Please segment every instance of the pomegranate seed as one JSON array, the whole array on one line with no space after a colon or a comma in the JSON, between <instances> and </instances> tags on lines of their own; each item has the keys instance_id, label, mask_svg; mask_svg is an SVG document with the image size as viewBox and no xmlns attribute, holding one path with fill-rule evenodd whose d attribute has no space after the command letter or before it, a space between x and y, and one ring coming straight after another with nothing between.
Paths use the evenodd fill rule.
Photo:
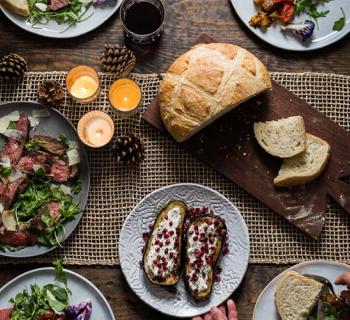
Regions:
<instances>
[{"instance_id":1,"label":"pomegranate seed","mask_svg":"<svg viewBox=\"0 0 350 320\"><path fill-rule=\"evenodd\" d=\"M173 227L173 222L171 220L169 223L170 228L172 225Z\"/></svg>"},{"instance_id":2,"label":"pomegranate seed","mask_svg":"<svg viewBox=\"0 0 350 320\"><path fill-rule=\"evenodd\" d=\"M218 274L215 278L216 283L217 282L220 282L221 280L221 278Z\"/></svg>"},{"instance_id":3,"label":"pomegranate seed","mask_svg":"<svg viewBox=\"0 0 350 320\"><path fill-rule=\"evenodd\" d=\"M205 233L206 232L208 231L208 227L206 225L204 228Z\"/></svg>"},{"instance_id":4,"label":"pomegranate seed","mask_svg":"<svg viewBox=\"0 0 350 320\"><path fill-rule=\"evenodd\" d=\"M169 232L170 236L173 236L174 234L174 230L170 230Z\"/></svg>"},{"instance_id":5,"label":"pomegranate seed","mask_svg":"<svg viewBox=\"0 0 350 320\"><path fill-rule=\"evenodd\" d=\"M161 248L163 247L163 243L161 241L159 244L160 249Z\"/></svg>"},{"instance_id":6,"label":"pomegranate seed","mask_svg":"<svg viewBox=\"0 0 350 320\"><path fill-rule=\"evenodd\" d=\"M155 245L158 245L160 242L158 239L155 241Z\"/></svg>"},{"instance_id":7,"label":"pomegranate seed","mask_svg":"<svg viewBox=\"0 0 350 320\"><path fill-rule=\"evenodd\" d=\"M161 256L159 254L157 257L157 260L160 260L161 258Z\"/></svg>"},{"instance_id":8,"label":"pomegranate seed","mask_svg":"<svg viewBox=\"0 0 350 320\"><path fill-rule=\"evenodd\" d=\"M150 233L148 232L144 232L142 235L142 236L144 240L148 240L149 236L150 238Z\"/></svg>"},{"instance_id":9,"label":"pomegranate seed","mask_svg":"<svg viewBox=\"0 0 350 320\"><path fill-rule=\"evenodd\" d=\"M214 239L210 238L212 239L209 239L209 243L212 244L214 244Z\"/></svg>"},{"instance_id":10,"label":"pomegranate seed","mask_svg":"<svg viewBox=\"0 0 350 320\"><path fill-rule=\"evenodd\" d=\"M164 238L167 239L170 237L169 233L165 233L167 234L164 234Z\"/></svg>"},{"instance_id":11,"label":"pomegranate seed","mask_svg":"<svg viewBox=\"0 0 350 320\"><path fill-rule=\"evenodd\" d=\"M215 270L219 275L222 271L222 268L219 266L217 266Z\"/></svg>"},{"instance_id":12,"label":"pomegranate seed","mask_svg":"<svg viewBox=\"0 0 350 320\"><path fill-rule=\"evenodd\" d=\"M167 220L168 220L168 216L167 214L163 217Z\"/></svg>"},{"instance_id":13,"label":"pomegranate seed","mask_svg":"<svg viewBox=\"0 0 350 320\"><path fill-rule=\"evenodd\" d=\"M174 254L173 252L170 252L169 255L170 258L173 258Z\"/></svg>"},{"instance_id":14,"label":"pomegranate seed","mask_svg":"<svg viewBox=\"0 0 350 320\"><path fill-rule=\"evenodd\" d=\"M169 231L166 229L167 228L163 229L162 233L163 231L163 234L165 234Z\"/></svg>"},{"instance_id":15,"label":"pomegranate seed","mask_svg":"<svg viewBox=\"0 0 350 320\"><path fill-rule=\"evenodd\" d=\"M156 247L155 250L158 254L160 250L160 248L158 247Z\"/></svg>"},{"instance_id":16,"label":"pomegranate seed","mask_svg":"<svg viewBox=\"0 0 350 320\"><path fill-rule=\"evenodd\" d=\"M194 241L197 241L198 239L197 235L196 237L195 235L193 238Z\"/></svg>"},{"instance_id":17,"label":"pomegranate seed","mask_svg":"<svg viewBox=\"0 0 350 320\"><path fill-rule=\"evenodd\" d=\"M165 250L165 254L168 254L168 250L169 251L167 247Z\"/></svg>"},{"instance_id":18,"label":"pomegranate seed","mask_svg":"<svg viewBox=\"0 0 350 320\"><path fill-rule=\"evenodd\" d=\"M229 249L228 248L224 248L223 251L223 255L227 255L229 253Z\"/></svg>"},{"instance_id":19,"label":"pomegranate seed","mask_svg":"<svg viewBox=\"0 0 350 320\"><path fill-rule=\"evenodd\" d=\"M212 221L210 219L208 222L209 227L210 226L212 225Z\"/></svg>"},{"instance_id":20,"label":"pomegranate seed","mask_svg":"<svg viewBox=\"0 0 350 320\"><path fill-rule=\"evenodd\" d=\"M165 257L164 256L160 258L162 259L160 260L165 261Z\"/></svg>"},{"instance_id":21,"label":"pomegranate seed","mask_svg":"<svg viewBox=\"0 0 350 320\"><path fill-rule=\"evenodd\" d=\"M170 239L167 239L165 242L166 245L169 245L170 243Z\"/></svg>"},{"instance_id":22,"label":"pomegranate seed","mask_svg":"<svg viewBox=\"0 0 350 320\"><path fill-rule=\"evenodd\" d=\"M158 238L162 238L162 233L158 233Z\"/></svg>"},{"instance_id":23,"label":"pomegranate seed","mask_svg":"<svg viewBox=\"0 0 350 320\"><path fill-rule=\"evenodd\" d=\"M156 265L158 263L156 258L155 260L154 258L153 263L154 264Z\"/></svg>"},{"instance_id":24,"label":"pomegranate seed","mask_svg":"<svg viewBox=\"0 0 350 320\"><path fill-rule=\"evenodd\" d=\"M217 226L219 225L219 221L217 220L215 220L214 225Z\"/></svg>"}]
</instances>

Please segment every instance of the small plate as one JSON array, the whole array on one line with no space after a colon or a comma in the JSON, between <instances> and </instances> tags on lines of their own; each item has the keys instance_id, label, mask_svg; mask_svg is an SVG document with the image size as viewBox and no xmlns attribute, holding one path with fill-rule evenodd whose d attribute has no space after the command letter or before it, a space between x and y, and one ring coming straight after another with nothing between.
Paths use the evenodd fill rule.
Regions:
<instances>
[{"instance_id":1,"label":"small plate","mask_svg":"<svg viewBox=\"0 0 350 320\"><path fill-rule=\"evenodd\" d=\"M36 24L34 28L26 17L20 16L3 7L0 4L0 8L6 17L23 30L42 36L50 38L58 38L63 39L76 37L87 33L97 28L115 14L122 2L122 0L112 0L109 2L91 7L90 7L84 16L89 18L67 28L70 25L67 23L59 24L53 20L46 24ZM92 14L94 14L90 17L89 17Z\"/></svg>"},{"instance_id":2,"label":"small plate","mask_svg":"<svg viewBox=\"0 0 350 320\"><path fill-rule=\"evenodd\" d=\"M35 129L35 134L42 134L57 137L63 133L69 140L79 142L79 148L80 160L79 167L80 173L79 177L81 184L81 192L77 195L73 195L73 202L79 204L80 212L73 220L68 222L65 226L66 230L66 239L68 238L77 226L83 214L87 203L90 184L90 172L87 153L85 147L79 140L75 127L57 110L38 103L30 102L14 102L0 105L0 118L14 111L20 111L27 115L31 115L33 110L47 109L50 113L50 117L45 118L41 118L39 125ZM55 249L57 247L48 247L40 245L33 245L14 252L4 252L0 251L0 256L4 256L18 258L26 258L41 255L49 252Z\"/></svg>"},{"instance_id":3,"label":"small plate","mask_svg":"<svg viewBox=\"0 0 350 320\"><path fill-rule=\"evenodd\" d=\"M76 304L90 298L92 302L92 314L90 320L115 320L112 310L106 299L96 286L84 277L74 272L67 270L63 270L67 273L68 279L68 288L71 290L72 294L70 301L71 304ZM35 284L42 286L51 283L55 283L56 273L54 268L39 268L25 273L12 280L0 289L0 308L4 308L11 307L9 300L25 289L30 290L30 285Z\"/></svg>"},{"instance_id":4,"label":"small plate","mask_svg":"<svg viewBox=\"0 0 350 320\"><path fill-rule=\"evenodd\" d=\"M350 270L350 266L343 264L334 262L322 261L311 261L296 265L288 269L273 279L265 288L260 295L254 309L253 320L280 320L275 306L274 297L278 282L286 271L294 270L303 274L313 274L322 276L326 278L333 283L338 276L345 272ZM345 289L345 286L334 286L336 293L340 293L341 291Z\"/></svg>"},{"instance_id":5,"label":"small plate","mask_svg":"<svg viewBox=\"0 0 350 320\"><path fill-rule=\"evenodd\" d=\"M330 11L327 16L318 20L318 24L315 28L314 34L310 41L302 42L292 35L281 31L279 22L264 30L250 26L249 23L250 19L258 12L258 6L255 5L253 0L230 0L237 14L246 26L256 35L264 41L276 47L283 49L294 51L309 51L319 49L334 43L346 36L350 31L350 0L334 0L319 6L319 10L323 11L328 10ZM343 8L346 16L346 24L342 30L338 32L332 30L335 21L342 17L342 13L340 8ZM306 19L312 20L308 15L303 14L294 18L293 23L302 22Z\"/></svg>"},{"instance_id":6,"label":"small plate","mask_svg":"<svg viewBox=\"0 0 350 320\"><path fill-rule=\"evenodd\" d=\"M184 183L169 186L156 190L144 198L131 212L124 223L119 237L119 253L121 268L131 289L146 303L158 311L168 315L181 318L186 317L191 317L208 312L212 307L220 304L230 297L240 284L247 269L249 257L249 234L243 218L237 208L226 198L216 191L201 185ZM154 222L161 208L173 199L183 200L190 207L208 207L213 210L215 214L225 219L227 227L229 240L229 254L221 258L218 265L222 266L221 281L214 284L212 295L209 300L199 303L194 302L187 293L182 278L175 288L166 288L152 284L147 278L139 264L142 259L142 250L145 244L141 234L148 231L148 226Z\"/></svg>"}]
</instances>

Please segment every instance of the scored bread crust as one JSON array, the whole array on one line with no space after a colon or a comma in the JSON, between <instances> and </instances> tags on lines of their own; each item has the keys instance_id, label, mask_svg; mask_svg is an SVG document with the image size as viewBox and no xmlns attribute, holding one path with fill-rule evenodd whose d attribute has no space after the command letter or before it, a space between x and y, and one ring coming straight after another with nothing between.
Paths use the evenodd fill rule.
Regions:
<instances>
[{"instance_id":1,"label":"scored bread crust","mask_svg":"<svg viewBox=\"0 0 350 320\"><path fill-rule=\"evenodd\" d=\"M325 141L317 137L307 133L306 136L306 148L304 152L295 156L290 158L284 159L283 163L276 178L274 178L274 185L280 187L290 187L305 184L314 180L323 172L327 165L330 157L330 153L331 149L329 144ZM308 159L311 157L316 157L315 152L318 152L318 156L317 162L313 161L313 168L309 169L305 167L308 163ZM318 144L318 150L310 150L310 143ZM301 165L295 169L294 169L297 164ZM314 154L309 154L312 152Z\"/></svg>"},{"instance_id":2,"label":"scored bread crust","mask_svg":"<svg viewBox=\"0 0 350 320\"><path fill-rule=\"evenodd\" d=\"M274 156L282 158L288 158L297 155L305 150L306 135L303 117L299 116L294 116L270 121L254 123L254 134L259 144L265 151Z\"/></svg>"},{"instance_id":3,"label":"scored bread crust","mask_svg":"<svg viewBox=\"0 0 350 320\"><path fill-rule=\"evenodd\" d=\"M312 312L316 305L321 295L324 288L323 284L313 279L306 277L295 271L287 271L278 283L277 288L275 294L275 304L279 315L282 320L307 320L308 315ZM286 282L290 281L292 279L298 280L306 285L312 286L315 291L319 290L319 294L314 297L314 301L309 301L308 310L307 314L302 318L297 318L294 316L290 317L290 316L286 314L286 307L283 301L284 296L283 291L284 286ZM288 292L289 296L289 300L291 300L291 294L296 294L297 288L293 287L293 292ZM301 298L310 299L309 295ZM295 308L301 308L305 306L295 306Z\"/></svg>"},{"instance_id":4,"label":"scored bread crust","mask_svg":"<svg viewBox=\"0 0 350 320\"><path fill-rule=\"evenodd\" d=\"M243 102L267 89L272 87L271 80L267 70L260 60L248 51L238 46L225 43L213 43L209 44L198 44L175 60L168 70L160 85L159 96L160 112L164 125L172 136L179 142L185 141L197 132L214 121L222 115Z\"/></svg>"},{"instance_id":5,"label":"scored bread crust","mask_svg":"<svg viewBox=\"0 0 350 320\"><path fill-rule=\"evenodd\" d=\"M0 4L9 10L17 14L25 17L29 15L29 9L28 5L27 0L0 0Z\"/></svg>"}]
</instances>

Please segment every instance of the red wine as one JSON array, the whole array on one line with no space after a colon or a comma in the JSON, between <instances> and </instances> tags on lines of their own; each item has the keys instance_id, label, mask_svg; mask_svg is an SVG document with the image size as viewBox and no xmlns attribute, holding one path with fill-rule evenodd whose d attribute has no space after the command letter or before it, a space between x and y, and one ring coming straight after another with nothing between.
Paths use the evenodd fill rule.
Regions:
<instances>
[{"instance_id":1,"label":"red wine","mask_svg":"<svg viewBox=\"0 0 350 320\"><path fill-rule=\"evenodd\" d=\"M125 16L125 24L128 29L133 33L143 35L152 33L158 29L161 25L163 21L163 15L159 9L153 4L147 1L141 1L136 3L135 3L129 7L126 11Z\"/></svg>"}]
</instances>

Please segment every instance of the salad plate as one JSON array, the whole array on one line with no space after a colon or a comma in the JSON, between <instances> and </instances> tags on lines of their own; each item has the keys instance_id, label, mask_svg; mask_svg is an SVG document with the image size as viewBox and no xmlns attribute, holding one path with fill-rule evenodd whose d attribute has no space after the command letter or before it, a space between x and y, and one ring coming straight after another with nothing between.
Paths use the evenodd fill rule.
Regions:
<instances>
[{"instance_id":1,"label":"salad plate","mask_svg":"<svg viewBox=\"0 0 350 320\"><path fill-rule=\"evenodd\" d=\"M94 284L82 276L74 272L67 270L63 270L67 276L67 287L71 292L71 296L69 300L70 305L76 305L84 301L90 300L91 302L92 312L89 320L114 320L115 318L111 308L104 296ZM29 290L34 283L40 287L50 284L56 284L62 286L57 282L55 269L51 267L41 268L29 271L17 277L3 286L0 290L0 309L13 307L9 301L15 297L25 289Z\"/></svg>"},{"instance_id":2,"label":"salad plate","mask_svg":"<svg viewBox=\"0 0 350 320\"><path fill-rule=\"evenodd\" d=\"M298 264L286 270L272 280L265 288L260 295L255 306L252 320L264 320L267 318L271 320L280 320L275 305L274 299L277 286L278 282L285 273L291 270L297 271L302 274L311 274L323 277L327 279L332 283L336 293L338 294L347 287L343 286L335 286L334 283L336 278L343 273L350 270L348 265L340 263L328 261L311 261Z\"/></svg>"},{"instance_id":3,"label":"salad plate","mask_svg":"<svg viewBox=\"0 0 350 320\"><path fill-rule=\"evenodd\" d=\"M87 33L96 29L115 14L122 2L122 0L112 0L105 3L91 5L82 16L80 22L71 25L67 22L59 24L55 21L51 20L46 23L36 23L33 27L33 23L29 21L27 17L20 16L14 13L0 5L0 8L6 17L19 27L26 31L43 37L64 39L77 37Z\"/></svg>"},{"instance_id":4,"label":"salad plate","mask_svg":"<svg viewBox=\"0 0 350 320\"><path fill-rule=\"evenodd\" d=\"M208 312L212 307L220 304L230 297L240 284L246 272L249 258L249 236L246 224L238 209L225 197L213 189L198 184L182 183L161 188L147 195L131 212L123 224L119 239L119 257L122 271L129 285L136 295L148 305L165 314L180 318L193 317ZM149 225L153 223L162 208L171 201L179 200L185 202L188 208L195 208L204 207L213 211L216 216L223 218L227 227L227 254L220 257L217 265L222 269L218 281L214 282L212 292L208 300L197 302L186 291L183 275L176 285L166 287L151 283L140 265L143 258L143 249L145 245L143 234L149 230Z\"/></svg>"},{"instance_id":5,"label":"salad plate","mask_svg":"<svg viewBox=\"0 0 350 320\"><path fill-rule=\"evenodd\" d=\"M76 144L80 160L78 181L80 192L71 193L72 203L77 205L79 212L75 214L72 220L66 222L64 226L65 231L61 242L68 238L77 226L82 216L87 203L90 184L90 172L87 153L85 147L79 140L75 127L57 110L38 103L30 102L15 102L0 105L0 118L5 116L15 111L28 116L33 115L33 111L38 113L43 112L48 114L44 117L40 118L39 122L35 128L31 130L31 134L57 137L64 135L67 140ZM36 244L31 246L20 247L19 250L0 250L0 255L9 257L20 258L32 257L44 254L56 248L57 244L50 246Z\"/></svg>"},{"instance_id":6,"label":"salad plate","mask_svg":"<svg viewBox=\"0 0 350 320\"><path fill-rule=\"evenodd\" d=\"M328 12L325 17L321 17L316 20L318 20L312 37L304 42L298 38L293 36L290 32L282 32L281 27L282 23L278 21L271 26L265 29L262 29L258 27L255 28L249 24L250 19L259 11L259 6L255 5L254 0L231 0L234 9L241 20L256 36L273 46L283 49L293 51L309 51L319 49L325 47L334 43L345 37L350 31L350 1L346 0L334 0L318 5L318 12ZM295 16L291 23L298 23L313 19L305 13ZM345 23L343 28L339 31L334 31L333 28L334 23L344 16L343 13L345 14Z\"/></svg>"}]
</instances>

